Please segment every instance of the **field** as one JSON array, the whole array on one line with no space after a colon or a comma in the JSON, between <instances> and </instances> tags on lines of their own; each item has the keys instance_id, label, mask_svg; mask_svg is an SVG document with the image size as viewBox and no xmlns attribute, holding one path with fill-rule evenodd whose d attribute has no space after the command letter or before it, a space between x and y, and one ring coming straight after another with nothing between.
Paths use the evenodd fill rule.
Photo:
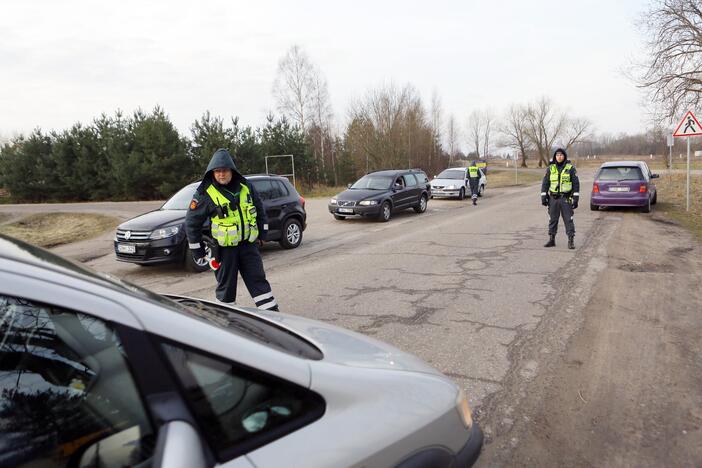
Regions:
<instances>
[{"instance_id":1,"label":"field","mask_svg":"<svg viewBox=\"0 0 702 468\"><path fill-rule=\"evenodd\" d=\"M32 244L47 248L78 241L92 238L114 228L119 224L119 220L113 217L95 214L75 213L36 213L14 221L3 223L8 217L0 218L0 233L6 234Z\"/></svg>"},{"instance_id":2,"label":"field","mask_svg":"<svg viewBox=\"0 0 702 468\"><path fill-rule=\"evenodd\" d=\"M682 174L678 173L670 175L662 173L660 178L655 182L658 190L658 204L654 210L674 220L690 230L702 241L702 175L692 175L690 186L690 212L686 211L686 174Z\"/></svg>"}]
</instances>

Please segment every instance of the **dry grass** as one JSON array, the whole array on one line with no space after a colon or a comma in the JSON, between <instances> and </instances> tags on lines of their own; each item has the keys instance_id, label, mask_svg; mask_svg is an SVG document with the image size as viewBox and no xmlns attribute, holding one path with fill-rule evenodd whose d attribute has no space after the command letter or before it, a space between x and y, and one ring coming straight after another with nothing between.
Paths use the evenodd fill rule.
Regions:
<instances>
[{"instance_id":1,"label":"dry grass","mask_svg":"<svg viewBox=\"0 0 702 468\"><path fill-rule=\"evenodd\" d=\"M8 213L0 213L0 224L2 224L4 223L12 217L12 215Z\"/></svg>"},{"instance_id":2,"label":"dry grass","mask_svg":"<svg viewBox=\"0 0 702 468\"><path fill-rule=\"evenodd\" d=\"M331 197L347 189L347 186L313 186L315 187L304 189L298 189L298 192L305 198L324 198Z\"/></svg>"},{"instance_id":3,"label":"dry grass","mask_svg":"<svg viewBox=\"0 0 702 468\"><path fill-rule=\"evenodd\" d=\"M544 173L541 171L519 171L515 181L515 174L514 170L496 170L488 170L487 179L487 186L490 188L495 188L513 186L519 186L528 185L542 181Z\"/></svg>"},{"instance_id":4,"label":"dry grass","mask_svg":"<svg viewBox=\"0 0 702 468\"><path fill-rule=\"evenodd\" d=\"M702 176L696 175L692 175L690 179L690 212L686 211L686 174L675 174L671 175L661 175L661 178L656 180L656 185L658 192L658 203L654 210L676 221L693 232L701 242L702 240Z\"/></svg>"},{"instance_id":5,"label":"dry grass","mask_svg":"<svg viewBox=\"0 0 702 468\"><path fill-rule=\"evenodd\" d=\"M29 243L43 247L51 247L93 238L111 229L115 229L119 222L117 218L97 214L81 213L37 213L25 217L17 221L0 226L0 232L22 240Z\"/></svg>"},{"instance_id":6,"label":"dry grass","mask_svg":"<svg viewBox=\"0 0 702 468\"><path fill-rule=\"evenodd\" d=\"M663 171L667 169L666 163L667 159L659 155L652 158L641 156L601 156L596 159L592 159L579 158L573 161L577 168L597 168L604 162L629 160L636 161L645 161L652 171ZM674 155L673 158L673 169L685 170L687 166L686 158L684 154L682 159ZM697 158L691 157L691 169L702 169L702 158L698 157Z\"/></svg>"}]
</instances>

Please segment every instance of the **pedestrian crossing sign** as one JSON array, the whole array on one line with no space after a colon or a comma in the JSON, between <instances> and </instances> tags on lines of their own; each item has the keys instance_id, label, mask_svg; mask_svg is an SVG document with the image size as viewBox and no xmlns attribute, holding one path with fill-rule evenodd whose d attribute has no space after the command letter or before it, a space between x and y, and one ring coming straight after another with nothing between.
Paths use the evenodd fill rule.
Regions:
<instances>
[{"instance_id":1,"label":"pedestrian crossing sign","mask_svg":"<svg viewBox=\"0 0 702 468\"><path fill-rule=\"evenodd\" d=\"M692 112L693 111L688 111L685 115L673 134L674 137L695 136L702 136L702 126L698 120Z\"/></svg>"}]
</instances>

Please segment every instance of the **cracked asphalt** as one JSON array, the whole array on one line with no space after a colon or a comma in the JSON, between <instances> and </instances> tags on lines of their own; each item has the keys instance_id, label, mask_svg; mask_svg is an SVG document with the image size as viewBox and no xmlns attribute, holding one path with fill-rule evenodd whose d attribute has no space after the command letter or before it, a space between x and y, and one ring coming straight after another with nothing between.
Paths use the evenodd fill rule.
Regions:
<instances>
[{"instance_id":1,"label":"cracked asphalt","mask_svg":"<svg viewBox=\"0 0 702 468\"><path fill-rule=\"evenodd\" d=\"M642 429L625 431L622 427L640 427L635 408L622 412L630 404L671 409L665 385L645 393L640 390L657 371L676 381L687 396L679 398L675 421L664 411L648 411L666 424L660 440L675 439L684 429L686 439L669 448L678 452L675 466L699 466L702 462L702 425L702 349L702 327L698 316L676 317L677 329L661 328L672 319L658 312L635 323L625 313L655 303L657 308L666 309L666 303L678 302L676 311L702 310L702 298L691 291L702 277L702 249L684 230L666 220L625 210L590 212L586 193L576 213L576 250L568 250L562 222L554 249L542 248L547 238L547 212L540 204L537 186L489 189L475 208L469 201L431 200L424 215L409 210L395 214L388 224L362 219L334 220L326 210L326 200L307 200L308 224L301 248L288 251L268 243L262 250L266 272L282 310L359 331L415 354L455 380L465 391L487 438L480 466L658 466L667 464L664 455L641 449ZM176 266L142 267L114 261L110 234L98 239L53 249L68 257L89 259L86 264L159 292L214 299L214 277L210 274L187 274ZM636 375L630 371L642 341L654 350L674 341L686 354L651 359L653 369ZM630 375L621 399L604 390L612 375ZM254 306L241 280L237 304ZM572 418L599 421L596 426L573 427ZM646 285L645 302L634 297L642 280ZM632 360L612 364L613 356L629 353ZM603 314L624 315L603 325ZM677 365L691 376L669 375ZM581 175L582 186L587 188L592 179ZM606 342L616 328L619 341ZM597 351L605 341L607 353ZM626 457L616 450L625 445ZM588 407L598 418L588 418ZM130 211L124 204L120 216ZM618 416L608 421L607 413Z\"/></svg>"}]
</instances>

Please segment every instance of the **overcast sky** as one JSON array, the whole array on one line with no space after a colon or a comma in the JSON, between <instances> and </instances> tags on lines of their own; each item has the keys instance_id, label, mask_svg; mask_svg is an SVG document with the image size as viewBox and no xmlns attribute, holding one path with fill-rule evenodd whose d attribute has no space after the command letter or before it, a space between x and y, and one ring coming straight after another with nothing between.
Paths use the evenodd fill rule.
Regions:
<instances>
[{"instance_id":1,"label":"overcast sky","mask_svg":"<svg viewBox=\"0 0 702 468\"><path fill-rule=\"evenodd\" d=\"M440 95L446 115L453 113L462 127L471 110L488 107L498 114L512 103L525 103L546 95L573 115L590 118L597 132L640 132L646 128L641 92L623 74L624 69L643 54L643 38L635 25L648 2L628 0L561 1L543 0L515 1L265 1L31 1L5 0L0 7L0 136L34 129L64 129L76 122L88 123L99 114L162 106L179 129L189 136L191 123L207 110L226 118L237 115L244 124L261 125L269 111L276 110L271 91L278 61L292 44L300 45L327 78L337 123L344 125L349 103L372 87L391 82L416 86L428 107L434 89Z\"/></svg>"}]
</instances>

